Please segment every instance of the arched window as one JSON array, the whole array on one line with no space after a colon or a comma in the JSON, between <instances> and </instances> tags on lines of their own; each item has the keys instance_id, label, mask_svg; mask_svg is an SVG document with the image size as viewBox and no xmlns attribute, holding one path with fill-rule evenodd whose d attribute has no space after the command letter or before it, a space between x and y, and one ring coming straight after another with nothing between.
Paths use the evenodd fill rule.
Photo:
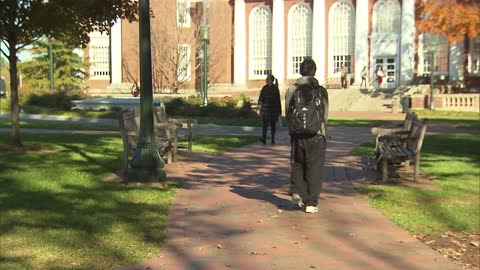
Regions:
<instances>
[{"instance_id":1,"label":"arched window","mask_svg":"<svg viewBox=\"0 0 480 270\"><path fill-rule=\"evenodd\" d=\"M260 77L264 78L264 75L271 74L272 68L272 17L269 8L265 6L258 6L251 10L249 21L250 43L250 77Z\"/></svg>"},{"instance_id":2,"label":"arched window","mask_svg":"<svg viewBox=\"0 0 480 270\"><path fill-rule=\"evenodd\" d=\"M373 12L373 33L401 33L401 8L399 2L396 0L380 0L375 4Z\"/></svg>"},{"instance_id":3,"label":"arched window","mask_svg":"<svg viewBox=\"0 0 480 270\"><path fill-rule=\"evenodd\" d=\"M352 61L354 57L355 26L355 13L353 7L350 2L344 1L339 1L332 6L329 16L330 22L330 34L331 32L330 45L331 58L333 61L333 70L329 73L335 73L340 71L342 63L344 63L348 69L349 73L353 73Z\"/></svg>"},{"instance_id":4,"label":"arched window","mask_svg":"<svg viewBox=\"0 0 480 270\"><path fill-rule=\"evenodd\" d=\"M305 4L301 3L295 5L290 9L288 17L289 27L289 74L294 75L299 74L300 63L307 57L312 57L312 12L310 7Z\"/></svg>"}]
</instances>

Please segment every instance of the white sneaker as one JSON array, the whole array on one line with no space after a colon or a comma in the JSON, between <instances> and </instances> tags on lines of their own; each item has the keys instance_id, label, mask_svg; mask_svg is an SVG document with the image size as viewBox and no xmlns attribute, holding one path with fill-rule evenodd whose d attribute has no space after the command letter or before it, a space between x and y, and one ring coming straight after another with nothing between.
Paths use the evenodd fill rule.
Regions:
<instances>
[{"instance_id":1,"label":"white sneaker","mask_svg":"<svg viewBox=\"0 0 480 270\"><path fill-rule=\"evenodd\" d=\"M306 213L317 213L318 211L318 207L314 206L307 206L305 210Z\"/></svg>"},{"instance_id":2,"label":"white sneaker","mask_svg":"<svg viewBox=\"0 0 480 270\"><path fill-rule=\"evenodd\" d=\"M293 195L292 193L292 198L291 200L293 204L297 204L300 207L304 206L303 205L302 198L298 195L300 194L295 193Z\"/></svg>"}]
</instances>

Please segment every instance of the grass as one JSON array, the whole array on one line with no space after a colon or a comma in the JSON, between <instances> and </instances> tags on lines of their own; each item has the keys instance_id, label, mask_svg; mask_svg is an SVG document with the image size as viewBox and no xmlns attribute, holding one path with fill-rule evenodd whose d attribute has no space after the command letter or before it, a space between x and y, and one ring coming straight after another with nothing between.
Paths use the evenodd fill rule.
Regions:
<instances>
[{"instance_id":1,"label":"grass","mask_svg":"<svg viewBox=\"0 0 480 270\"><path fill-rule=\"evenodd\" d=\"M480 146L480 139L477 135L445 135L427 136L422 149L421 172L425 173L436 177L435 184L441 187L441 191L428 190L399 186L385 186L377 185L357 187L357 191L368 199L370 204L378 209L390 219L405 229L416 234L437 234L447 231L464 231L475 232L480 230L480 173L478 165L480 161L480 154L478 150ZM372 152L373 143L368 143L357 147L353 153L363 154Z\"/></svg>"},{"instance_id":2,"label":"grass","mask_svg":"<svg viewBox=\"0 0 480 270\"><path fill-rule=\"evenodd\" d=\"M260 118L224 118L202 117L184 117L187 118L192 118L197 119L199 125L200 124L225 125L234 126L262 126L262 122ZM172 117L175 118L184 118L180 116L176 117Z\"/></svg>"},{"instance_id":3,"label":"grass","mask_svg":"<svg viewBox=\"0 0 480 270\"><path fill-rule=\"evenodd\" d=\"M113 109L114 110L87 111L89 110L75 110L67 111L53 108L49 108L37 106L29 106L26 110L27 113L33 114L56 115L76 117L101 118L118 119L118 114L122 111Z\"/></svg>"},{"instance_id":4,"label":"grass","mask_svg":"<svg viewBox=\"0 0 480 270\"><path fill-rule=\"evenodd\" d=\"M459 119L474 119L479 120L480 116L478 112L473 112L451 111L447 111L437 110L433 111L429 110L412 110L415 112L420 116L418 117L424 118L437 119L435 118L446 119L450 118Z\"/></svg>"},{"instance_id":5,"label":"grass","mask_svg":"<svg viewBox=\"0 0 480 270\"><path fill-rule=\"evenodd\" d=\"M114 126L95 124L87 124L75 123L64 121L66 122L54 121L56 122L50 121L20 121L20 128L41 129L53 129L76 130L94 130L105 131L118 130L118 126ZM8 120L0 120L0 128L10 128L12 123Z\"/></svg>"},{"instance_id":6,"label":"grass","mask_svg":"<svg viewBox=\"0 0 480 270\"><path fill-rule=\"evenodd\" d=\"M221 153L225 152L230 151L243 145L253 143L258 141L258 136L235 136L213 135L206 135L194 134L193 137L192 151L197 152L202 152ZM187 147L187 142L179 142L179 147Z\"/></svg>"},{"instance_id":7,"label":"grass","mask_svg":"<svg viewBox=\"0 0 480 270\"><path fill-rule=\"evenodd\" d=\"M459 128L472 129L480 129L480 114L477 112L467 112L447 111L435 110L437 111L423 110L412 110L419 115L420 118L427 118L432 121L447 122L451 123L455 125Z\"/></svg>"},{"instance_id":8,"label":"grass","mask_svg":"<svg viewBox=\"0 0 480 270\"><path fill-rule=\"evenodd\" d=\"M122 143L119 136L37 134L22 134L22 142L28 146L52 146L49 151L23 153L0 151L0 163L2 167L0 171L0 240L1 244L0 269L114 269L121 265L129 265L143 261L154 256L164 243L165 224L170 206L178 189L175 185L167 189L147 187L130 187L122 184L105 182L103 179L121 166ZM205 151L217 143L221 145L211 151L222 152L252 141L254 138L247 138L194 136L195 151ZM9 133L0 133L0 144L5 143L9 140Z\"/></svg>"}]
</instances>

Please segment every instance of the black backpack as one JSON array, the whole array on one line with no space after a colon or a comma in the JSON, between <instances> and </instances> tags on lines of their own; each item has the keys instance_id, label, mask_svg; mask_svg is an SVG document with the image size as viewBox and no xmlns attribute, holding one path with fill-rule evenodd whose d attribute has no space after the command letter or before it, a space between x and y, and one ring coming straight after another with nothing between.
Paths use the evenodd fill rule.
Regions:
<instances>
[{"instance_id":1,"label":"black backpack","mask_svg":"<svg viewBox=\"0 0 480 270\"><path fill-rule=\"evenodd\" d=\"M323 110L324 112L324 105L322 101L319 89L315 89L313 85L309 84L305 84L299 86L294 92L290 100L286 115L288 120L289 129L289 133L291 136L304 137L310 137L316 135L319 131L324 121Z\"/></svg>"}]
</instances>

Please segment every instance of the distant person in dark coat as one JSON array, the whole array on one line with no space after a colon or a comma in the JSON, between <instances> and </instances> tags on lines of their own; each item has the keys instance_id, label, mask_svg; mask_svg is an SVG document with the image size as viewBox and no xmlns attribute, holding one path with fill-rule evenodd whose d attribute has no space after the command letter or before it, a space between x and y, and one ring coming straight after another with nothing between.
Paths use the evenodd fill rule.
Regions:
<instances>
[{"instance_id":1,"label":"distant person in dark coat","mask_svg":"<svg viewBox=\"0 0 480 270\"><path fill-rule=\"evenodd\" d=\"M5 80L3 76L0 76L0 98L6 96L6 85Z\"/></svg>"},{"instance_id":2,"label":"distant person in dark coat","mask_svg":"<svg viewBox=\"0 0 480 270\"><path fill-rule=\"evenodd\" d=\"M262 119L263 123L262 136L259 140L264 144L266 144L266 139L268 124L271 128L271 143L275 145L275 136L276 122L279 118L282 112L281 107L280 95L278 85L278 80L272 75L268 75L266 79L266 84L261 90L259 98L258 103L260 110L260 115Z\"/></svg>"}]
</instances>

